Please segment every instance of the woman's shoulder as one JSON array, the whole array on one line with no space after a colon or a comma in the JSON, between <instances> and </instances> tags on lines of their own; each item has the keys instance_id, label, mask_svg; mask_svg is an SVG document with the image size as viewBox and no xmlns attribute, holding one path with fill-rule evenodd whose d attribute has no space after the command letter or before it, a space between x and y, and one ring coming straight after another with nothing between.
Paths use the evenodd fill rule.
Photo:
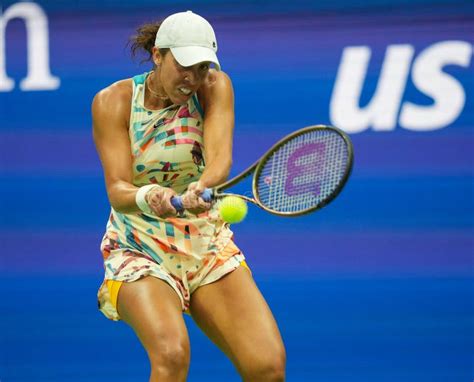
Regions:
<instances>
[{"instance_id":1,"label":"woman's shoulder","mask_svg":"<svg viewBox=\"0 0 474 382\"><path fill-rule=\"evenodd\" d=\"M130 77L129 79L120 80L102 89L95 95L94 100L98 99L103 102L107 103L112 102L114 103L119 102L130 102L133 94L133 81Z\"/></svg>"},{"instance_id":2,"label":"woman's shoulder","mask_svg":"<svg viewBox=\"0 0 474 382\"><path fill-rule=\"evenodd\" d=\"M231 80L229 76L225 72L221 71L216 71L215 69L211 69L209 72L209 79L205 83L203 86L203 90L211 91L222 87L227 87L231 86Z\"/></svg>"},{"instance_id":3,"label":"woman's shoulder","mask_svg":"<svg viewBox=\"0 0 474 382\"><path fill-rule=\"evenodd\" d=\"M207 81L202 85L198 92L198 98L200 103L205 111L206 106L212 99L216 98L220 98L225 95L233 94L232 83L230 77L226 73L222 71L218 71L211 69L209 73L209 77Z\"/></svg>"},{"instance_id":4,"label":"woman's shoulder","mask_svg":"<svg viewBox=\"0 0 474 382\"><path fill-rule=\"evenodd\" d=\"M123 113L124 115L128 115L130 111L130 106L133 93L133 81L130 77L129 79L120 80L100 90L93 99L92 108L93 113Z\"/></svg>"}]
</instances>

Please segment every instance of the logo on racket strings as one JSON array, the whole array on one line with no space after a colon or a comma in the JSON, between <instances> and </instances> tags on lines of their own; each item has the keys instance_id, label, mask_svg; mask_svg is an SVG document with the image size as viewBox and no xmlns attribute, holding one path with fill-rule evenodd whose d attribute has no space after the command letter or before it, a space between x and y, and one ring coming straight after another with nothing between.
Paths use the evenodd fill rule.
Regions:
<instances>
[{"instance_id":1,"label":"logo on racket strings","mask_svg":"<svg viewBox=\"0 0 474 382\"><path fill-rule=\"evenodd\" d=\"M287 177L285 183L285 191L288 196L294 196L311 193L315 196L319 196L321 189L320 177L318 176L324 167L325 153L325 145L320 142L307 144L297 149L289 156L287 164Z\"/></svg>"}]
</instances>

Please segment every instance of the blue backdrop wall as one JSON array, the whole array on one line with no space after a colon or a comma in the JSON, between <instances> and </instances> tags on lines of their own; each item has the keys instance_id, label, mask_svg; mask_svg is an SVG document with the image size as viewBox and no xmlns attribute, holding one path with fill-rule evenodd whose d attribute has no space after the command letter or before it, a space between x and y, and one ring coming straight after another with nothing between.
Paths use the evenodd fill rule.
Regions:
<instances>
[{"instance_id":1,"label":"blue backdrop wall","mask_svg":"<svg viewBox=\"0 0 474 382\"><path fill-rule=\"evenodd\" d=\"M19 366L26 362L39 380L64 380L66 374L85 381L107 374L117 380L133 380L138 368L144 381L147 367L139 348L134 363L124 366L113 356L101 365L79 349L88 348L102 334L105 340L136 347L134 337L124 329L113 329L94 311L94 293L102 275L99 243L109 211L100 164L91 139L90 103L95 93L115 81L150 69L131 59L126 41L140 23L161 18L175 11L190 9L208 18L216 30L222 67L232 78L236 96L236 121L233 175L249 165L279 138L294 130L311 124L333 124L349 132L355 146L355 165L351 179L341 195L329 207L309 216L293 219L276 218L252 208L245 223L234 226L236 238L273 306L288 340L290 380L401 380L451 381L472 377L472 332L468 323L472 317L473 191L473 67L474 5L467 1L285 1L70 1L3 2L0 17L0 218L2 285L1 318L3 336L0 378L6 381L26 380L30 374ZM92 321L88 344L69 333ZM307 321L304 335L296 330L305 311L320 321L316 328ZM212 380L205 366L193 366L190 380ZM91 376L80 375L72 358L90 366ZM326 345L325 351L306 346L308 338ZM197 338L213 357L220 357L196 331ZM348 343L364 355L359 358L342 350ZM65 353L57 350L72 338L76 345ZM232 368L223 361L222 373L232 378ZM400 342L382 335L397 329ZM350 312L360 312L356 317L338 322ZM422 361L416 366L409 360L417 354ZM377 326L375 317L383 317L384 327ZM409 342L424 336L427 341ZM448 361L436 363L437 356Z\"/></svg>"}]
</instances>

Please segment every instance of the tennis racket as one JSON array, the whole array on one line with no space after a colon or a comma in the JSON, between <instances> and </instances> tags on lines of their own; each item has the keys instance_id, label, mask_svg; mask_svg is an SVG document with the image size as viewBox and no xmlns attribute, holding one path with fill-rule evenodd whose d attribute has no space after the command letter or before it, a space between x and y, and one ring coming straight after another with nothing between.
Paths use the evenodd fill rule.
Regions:
<instances>
[{"instance_id":1,"label":"tennis racket","mask_svg":"<svg viewBox=\"0 0 474 382\"><path fill-rule=\"evenodd\" d=\"M201 197L205 202L231 195L236 196L248 201L273 214L281 216L296 216L303 215L322 208L332 201L342 190L350 175L353 163L353 146L348 136L342 131L334 127L319 125L304 128L290 134L275 144L262 157L240 174L213 189L206 189ZM253 174L251 196L222 192ZM177 196L172 198L171 202L177 211L183 211L181 197Z\"/></svg>"}]
</instances>

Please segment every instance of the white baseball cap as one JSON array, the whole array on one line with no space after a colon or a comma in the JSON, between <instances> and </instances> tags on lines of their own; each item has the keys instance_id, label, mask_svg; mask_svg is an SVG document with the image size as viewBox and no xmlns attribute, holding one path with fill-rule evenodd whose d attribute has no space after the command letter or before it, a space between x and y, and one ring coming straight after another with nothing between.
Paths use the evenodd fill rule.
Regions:
<instances>
[{"instance_id":1,"label":"white baseball cap","mask_svg":"<svg viewBox=\"0 0 474 382\"><path fill-rule=\"evenodd\" d=\"M206 19L190 11L173 14L167 17L161 24L156 36L155 42L155 46L161 48L170 48L173 55L180 65L187 67L202 62L210 62L214 64L217 70L220 70L220 65L216 55L217 49L217 43L214 31L212 27Z\"/></svg>"}]
</instances>

